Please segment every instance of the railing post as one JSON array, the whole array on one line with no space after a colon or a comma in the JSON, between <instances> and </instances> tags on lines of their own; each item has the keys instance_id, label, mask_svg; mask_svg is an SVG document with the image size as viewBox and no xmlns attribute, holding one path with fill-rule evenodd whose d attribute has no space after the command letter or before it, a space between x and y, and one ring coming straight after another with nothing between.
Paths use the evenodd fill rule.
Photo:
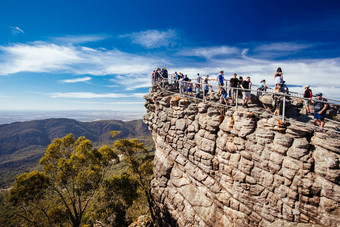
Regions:
<instances>
[{"instance_id":1,"label":"railing post","mask_svg":"<svg viewBox=\"0 0 340 227\"><path fill-rule=\"evenodd\" d=\"M235 107L237 111L238 108L238 89L236 89L236 106Z\"/></svg>"},{"instance_id":2,"label":"railing post","mask_svg":"<svg viewBox=\"0 0 340 227\"><path fill-rule=\"evenodd\" d=\"M182 82L180 80L179 84L179 88L180 96L182 96Z\"/></svg>"},{"instance_id":3,"label":"railing post","mask_svg":"<svg viewBox=\"0 0 340 227\"><path fill-rule=\"evenodd\" d=\"M286 122L285 121L285 103L286 99L285 101L286 97L284 94L283 99L283 104L282 117L282 123Z\"/></svg>"},{"instance_id":4,"label":"railing post","mask_svg":"<svg viewBox=\"0 0 340 227\"><path fill-rule=\"evenodd\" d=\"M205 87L203 87L202 92L203 90L203 103L205 103ZM206 85L202 85L204 86Z\"/></svg>"}]
</instances>

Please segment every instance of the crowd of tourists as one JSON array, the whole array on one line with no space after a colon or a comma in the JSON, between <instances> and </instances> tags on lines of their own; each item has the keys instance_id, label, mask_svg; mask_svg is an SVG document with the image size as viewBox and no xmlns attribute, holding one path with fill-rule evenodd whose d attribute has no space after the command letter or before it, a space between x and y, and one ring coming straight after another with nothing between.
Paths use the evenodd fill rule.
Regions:
<instances>
[{"instance_id":1,"label":"crowd of tourists","mask_svg":"<svg viewBox=\"0 0 340 227\"><path fill-rule=\"evenodd\" d=\"M168 83L170 78L171 84L175 85L181 94L192 96L200 99L203 94L204 101L207 101L207 98L209 91L213 91L213 86L208 82L213 80L217 81L218 87L219 102L226 104L235 105L236 99L238 98L243 99L243 106L248 108L248 104L251 100L251 93L252 83L249 76L244 79L235 72L229 80L229 84L222 69L215 79L207 75L203 78L198 72L195 79L191 80L187 74L179 73L176 72L169 76L167 69L165 67L162 69L158 68L157 70L153 70L152 77L153 84L164 82ZM304 85L305 91L303 95L303 100L307 115L310 115L310 110L309 105L314 104L314 117L315 123L321 128L317 130L323 131L325 114L327 109L330 109L326 99L322 97L323 93L316 93L316 99L312 99L313 95L309 85ZM274 114L279 116L282 108L282 102L283 96L278 93L289 94L289 90L283 78L283 73L281 68L279 67L274 74L274 93L278 94L274 96ZM266 84L266 80L263 79L258 86L257 91L257 96L260 96L270 88Z\"/></svg>"}]
</instances>

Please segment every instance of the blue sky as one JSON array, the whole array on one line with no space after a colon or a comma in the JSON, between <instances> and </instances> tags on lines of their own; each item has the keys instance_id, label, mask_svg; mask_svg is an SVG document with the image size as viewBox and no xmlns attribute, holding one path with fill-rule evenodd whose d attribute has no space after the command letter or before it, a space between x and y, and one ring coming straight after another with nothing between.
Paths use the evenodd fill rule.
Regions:
<instances>
[{"instance_id":1,"label":"blue sky","mask_svg":"<svg viewBox=\"0 0 340 227\"><path fill-rule=\"evenodd\" d=\"M340 47L339 43L340 31L340 2L335 0L319 1L304 0L294 1L287 0L229 1L175 0L171 1L127 0L87 0L77 1L55 0L42 1L13 0L0 2L0 110L110 110L130 112L143 112L144 94L148 92L151 71L158 67L166 67L170 72L181 71L193 79L197 73L215 75L223 68L228 79L235 72L243 76L251 76L253 83L258 84L262 79L266 79L269 86L273 84L273 74L277 67L281 67L288 85L297 85L296 90L302 92L304 84L310 84L314 93L323 92L325 96L340 99Z\"/></svg>"}]
</instances>

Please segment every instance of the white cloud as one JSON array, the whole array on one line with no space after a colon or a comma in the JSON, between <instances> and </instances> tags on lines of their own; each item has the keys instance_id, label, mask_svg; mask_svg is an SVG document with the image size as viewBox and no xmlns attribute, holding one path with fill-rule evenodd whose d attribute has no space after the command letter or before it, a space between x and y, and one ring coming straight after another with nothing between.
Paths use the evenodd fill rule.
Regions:
<instances>
[{"instance_id":1,"label":"white cloud","mask_svg":"<svg viewBox=\"0 0 340 227\"><path fill-rule=\"evenodd\" d=\"M50 94L52 98L87 98L85 99L92 98L114 98L129 97L129 95L113 93L101 93L101 94L89 92L70 92L66 93L52 93Z\"/></svg>"},{"instance_id":2,"label":"white cloud","mask_svg":"<svg viewBox=\"0 0 340 227\"><path fill-rule=\"evenodd\" d=\"M167 47L175 44L175 42L178 38L178 37L177 33L173 30L170 29L166 31L150 30L134 33L119 36L122 37L127 37L131 39L133 43L140 45L146 48L152 48Z\"/></svg>"},{"instance_id":3,"label":"white cloud","mask_svg":"<svg viewBox=\"0 0 340 227\"><path fill-rule=\"evenodd\" d=\"M148 93L134 93L131 95L132 97L143 98L144 96L145 95Z\"/></svg>"},{"instance_id":4,"label":"white cloud","mask_svg":"<svg viewBox=\"0 0 340 227\"><path fill-rule=\"evenodd\" d=\"M230 55L235 54L240 52L240 50L239 49L235 47L223 46L220 46L216 47L202 47L198 48L190 49L183 50L178 53L178 55L187 56L195 56L209 58L219 55Z\"/></svg>"},{"instance_id":5,"label":"white cloud","mask_svg":"<svg viewBox=\"0 0 340 227\"><path fill-rule=\"evenodd\" d=\"M147 73L163 60L159 59L122 52L116 49L110 50L95 49L86 47L77 47L70 45L67 46L48 43L36 42L37 43L25 44L15 44L8 46L0 46L0 75L6 75L21 72L47 72L51 73L62 72L77 74L104 75L114 74Z\"/></svg>"},{"instance_id":6,"label":"white cloud","mask_svg":"<svg viewBox=\"0 0 340 227\"><path fill-rule=\"evenodd\" d=\"M53 98L64 98L79 99L83 99L102 98L117 98L136 97L142 97L146 94L144 93L139 93L125 94L119 93L121 94L115 93L103 93L83 92L70 92L62 93L58 92L60 93L50 93L49 95Z\"/></svg>"},{"instance_id":7,"label":"white cloud","mask_svg":"<svg viewBox=\"0 0 340 227\"><path fill-rule=\"evenodd\" d=\"M310 47L314 45L308 44L302 44L286 42L281 42L277 43L263 44L255 48L254 47L254 51L281 51L286 52L297 51L305 49Z\"/></svg>"},{"instance_id":8,"label":"white cloud","mask_svg":"<svg viewBox=\"0 0 340 227\"><path fill-rule=\"evenodd\" d=\"M0 46L0 51L4 52L0 56L4 63L0 63L0 75L4 75L21 72L27 71L32 72L54 72L58 70L64 70L68 69L71 64L78 63L82 61L81 57L77 53L76 49L73 47L60 46L53 44L37 43L32 44L15 44L11 46Z\"/></svg>"},{"instance_id":9,"label":"white cloud","mask_svg":"<svg viewBox=\"0 0 340 227\"><path fill-rule=\"evenodd\" d=\"M336 72L340 72L340 58L319 59L277 60L267 60L259 55L249 55L256 47L242 49L230 46L212 47L186 49L187 54L178 55L154 54L152 57L128 53L115 49L110 50L89 48L84 46L60 45L49 43L36 42L28 44L14 44L7 46L0 46L0 75L7 75L22 72L71 73L77 75L118 75L111 79L112 84L106 85L114 87L119 86L129 90L149 87L151 83L151 71L160 65L168 68L169 73L180 72L188 74L190 78L195 78L198 71L202 75L210 74L214 79L220 70L224 69L226 78L230 78L235 72L242 76L251 76L253 83L257 84L264 78L270 86L274 83L273 75L278 66L282 68L284 77L288 85L303 85L307 83L313 87L317 87L325 90L317 90L326 94L330 86L334 88L330 94L334 97L340 98L340 81ZM137 97L137 96L107 93L103 94L89 93L74 93L53 93L54 98L90 98ZM265 53L278 48L276 44L262 44L258 47ZM197 62L185 56L202 56L207 59ZM88 78L86 77L64 81L65 83L80 82ZM301 44L294 45L290 43L291 50L299 50ZM213 57L219 55L218 59ZM143 97L140 93L138 97Z\"/></svg>"},{"instance_id":10,"label":"white cloud","mask_svg":"<svg viewBox=\"0 0 340 227\"><path fill-rule=\"evenodd\" d=\"M11 29L12 33L12 34L16 35L17 34L21 34L19 33L24 34L24 32L21 28L17 27L7 26Z\"/></svg>"},{"instance_id":11,"label":"white cloud","mask_svg":"<svg viewBox=\"0 0 340 227\"><path fill-rule=\"evenodd\" d=\"M81 77L83 78L68 79L62 80L59 82L66 83L75 83L82 82L86 82L92 79L91 77Z\"/></svg>"},{"instance_id":12,"label":"white cloud","mask_svg":"<svg viewBox=\"0 0 340 227\"><path fill-rule=\"evenodd\" d=\"M141 105L145 104L144 100L143 102L132 102L126 101L128 102L111 102L106 104L115 105Z\"/></svg>"},{"instance_id":13,"label":"white cloud","mask_svg":"<svg viewBox=\"0 0 340 227\"><path fill-rule=\"evenodd\" d=\"M117 78L111 79L110 80L110 81L121 85L125 87L126 90L134 90L140 88L150 87L151 83L151 78L150 74L130 74L126 75L119 75L115 77Z\"/></svg>"},{"instance_id":14,"label":"white cloud","mask_svg":"<svg viewBox=\"0 0 340 227\"><path fill-rule=\"evenodd\" d=\"M68 35L70 36L56 37L51 38L53 41L62 43L73 44L78 44L83 43L100 41L112 37L108 35L78 35L80 36Z\"/></svg>"}]
</instances>

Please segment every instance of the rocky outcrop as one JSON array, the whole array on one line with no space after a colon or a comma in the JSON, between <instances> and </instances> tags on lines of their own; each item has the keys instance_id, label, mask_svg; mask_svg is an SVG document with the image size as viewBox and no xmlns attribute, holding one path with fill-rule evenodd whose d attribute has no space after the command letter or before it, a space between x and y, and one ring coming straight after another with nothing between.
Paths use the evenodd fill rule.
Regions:
<instances>
[{"instance_id":1,"label":"rocky outcrop","mask_svg":"<svg viewBox=\"0 0 340 227\"><path fill-rule=\"evenodd\" d=\"M147 113L144 117L144 121L149 127L156 145L154 164L154 178L152 182L152 192L159 226L274 226L273 223L301 223L319 224L326 226L338 226L340 213L340 169L339 165L340 151L339 135L334 134L314 133L313 129L301 124L283 124L279 119L271 118L267 112L259 113L232 110L213 104L196 103L192 100L178 97L169 92L157 90L153 87L151 92L145 96Z\"/></svg>"}]
</instances>

